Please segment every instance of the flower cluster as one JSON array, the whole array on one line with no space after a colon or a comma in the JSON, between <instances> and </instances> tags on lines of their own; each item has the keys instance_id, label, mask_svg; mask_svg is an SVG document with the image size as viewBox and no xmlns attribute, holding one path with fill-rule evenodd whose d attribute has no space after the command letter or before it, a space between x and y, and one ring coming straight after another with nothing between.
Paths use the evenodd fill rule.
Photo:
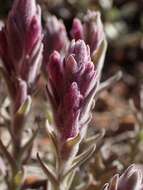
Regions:
<instances>
[{"instance_id":1,"label":"flower cluster","mask_svg":"<svg viewBox=\"0 0 143 190\"><path fill-rule=\"evenodd\" d=\"M83 40L76 41L72 41L68 54L63 60L58 52L56 51L51 54L48 67L49 84L48 89L49 95L52 105L54 112L54 116L57 129L60 131L61 139L66 139L73 138L77 136L79 132L87 122L89 119L89 114L92 100L95 94L96 89L98 81L96 77L96 73L94 65L90 57L90 51L89 47L85 44Z\"/></svg>"},{"instance_id":2,"label":"flower cluster","mask_svg":"<svg viewBox=\"0 0 143 190\"><path fill-rule=\"evenodd\" d=\"M79 135L81 140L84 136L86 132L87 126L90 119L90 112L93 101L99 81L99 78L97 74L96 69L91 59L90 54L90 50L89 46L85 44L84 40L79 40L75 41L73 40L70 45L69 50L66 56L65 56L63 60L61 56L56 50L50 55L48 67L48 78L49 76L48 85L48 92L54 115L55 127L58 132L59 136L59 141L63 143L61 143L62 148L61 152L65 151L64 152L65 157L67 152L65 144L70 140L76 139Z\"/></svg>"}]
</instances>

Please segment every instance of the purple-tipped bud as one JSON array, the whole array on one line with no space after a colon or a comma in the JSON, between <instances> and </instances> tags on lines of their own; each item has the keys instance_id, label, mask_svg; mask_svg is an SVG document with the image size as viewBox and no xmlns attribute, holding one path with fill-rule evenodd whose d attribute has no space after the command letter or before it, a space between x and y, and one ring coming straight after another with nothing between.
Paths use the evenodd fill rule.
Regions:
<instances>
[{"instance_id":1,"label":"purple-tipped bud","mask_svg":"<svg viewBox=\"0 0 143 190\"><path fill-rule=\"evenodd\" d=\"M19 19L23 19L22 20L22 22L25 23L25 28L26 26L26 25L31 23L31 20L35 14L37 10L35 2L35 0L15 0L15 1L13 5L13 9L12 11L17 14L18 17L19 15ZM23 15L23 17L21 18L20 17Z\"/></svg>"},{"instance_id":2,"label":"purple-tipped bud","mask_svg":"<svg viewBox=\"0 0 143 190\"><path fill-rule=\"evenodd\" d=\"M83 40L77 40L79 41L74 42L76 41L72 41L69 51L69 54L73 55L74 58L78 65L78 69L79 69L81 74L81 72L83 73L87 65L91 62L90 57L90 51L88 47Z\"/></svg>"},{"instance_id":3,"label":"purple-tipped bud","mask_svg":"<svg viewBox=\"0 0 143 190\"><path fill-rule=\"evenodd\" d=\"M101 17L99 12L89 11L88 12L84 19L84 33L87 44L89 44L90 48L91 48L91 52L94 52L100 45L104 38L104 36L103 25L101 21Z\"/></svg>"},{"instance_id":4,"label":"purple-tipped bud","mask_svg":"<svg viewBox=\"0 0 143 190\"><path fill-rule=\"evenodd\" d=\"M67 74L67 77L69 77L71 73L73 76L73 81L75 77L79 85L80 90L83 96L86 98L91 90L96 85L94 84L98 81L94 78L96 77L96 73L95 68L90 56L90 50L83 40L78 40L77 42L73 41L71 44L69 52L69 57L68 55L67 60L65 63L65 68L71 67L72 70L67 72L70 72L70 74ZM72 74L73 70L73 66L74 68L74 73Z\"/></svg>"},{"instance_id":5,"label":"purple-tipped bud","mask_svg":"<svg viewBox=\"0 0 143 190\"><path fill-rule=\"evenodd\" d=\"M73 21L72 28L70 33L72 38L76 40L83 39L84 37L83 30L83 26L81 22L78 18L75 18Z\"/></svg>"},{"instance_id":6,"label":"purple-tipped bud","mask_svg":"<svg viewBox=\"0 0 143 190\"><path fill-rule=\"evenodd\" d=\"M50 54L55 50L59 52L63 51L67 48L68 42L68 40L66 30L64 25L62 21L58 20L55 16L48 16L46 22L45 30L44 41L43 39L44 44L43 61L43 69L46 69L47 71L47 62L48 64Z\"/></svg>"},{"instance_id":7,"label":"purple-tipped bud","mask_svg":"<svg viewBox=\"0 0 143 190\"><path fill-rule=\"evenodd\" d=\"M51 88L52 92L52 93L54 97L54 101L56 101L56 104L57 106L61 98L63 90L64 83L63 74L63 63L62 63L60 54L56 51L54 51L51 55L49 59L48 70L48 75L50 82L49 80L52 90ZM53 104L53 108L56 109L58 109L54 106Z\"/></svg>"},{"instance_id":8,"label":"purple-tipped bud","mask_svg":"<svg viewBox=\"0 0 143 190\"><path fill-rule=\"evenodd\" d=\"M58 52L53 52L50 57L50 60L48 66L48 74L49 78L48 89L49 96L54 112L54 118L56 127L59 132L61 138L64 139L63 143L67 141L67 140L71 138L75 138L80 132L81 128L88 124L86 122L89 117L89 112L91 107L91 103L95 94L96 85L98 81L95 76L96 74L93 62L91 61L89 47L81 40L71 43L70 49L68 54L63 61Z\"/></svg>"},{"instance_id":9,"label":"purple-tipped bud","mask_svg":"<svg viewBox=\"0 0 143 190\"><path fill-rule=\"evenodd\" d=\"M83 26L81 23L79 19L75 18L73 21L73 23L72 28L70 34L71 32L71 37L76 40L80 39L84 39L85 42L90 46L91 52L92 53L94 53L100 45L104 38L104 36L103 25L101 21L100 14L99 12L92 11L88 11L87 14L84 19Z\"/></svg>"},{"instance_id":10,"label":"purple-tipped bud","mask_svg":"<svg viewBox=\"0 0 143 190\"><path fill-rule=\"evenodd\" d=\"M3 37L3 41L0 37L0 47L1 57L4 63L5 68L13 70L11 71L8 70L9 73L13 71L16 75L30 83L34 82L39 67L40 66L36 63L39 62L41 51L42 30L41 23L41 14L40 7L36 6L36 4L35 0L15 0L12 9L9 14L7 22L5 28L1 31L0 32ZM26 69L26 73L24 72ZM9 67L6 66L8 65ZM33 71L34 68L34 73Z\"/></svg>"},{"instance_id":11,"label":"purple-tipped bud","mask_svg":"<svg viewBox=\"0 0 143 190\"><path fill-rule=\"evenodd\" d=\"M134 165L131 165L120 177L116 176L113 177L109 184L106 184L104 188L102 189L105 190L141 190L142 184L142 179L143 179L141 171Z\"/></svg>"}]
</instances>

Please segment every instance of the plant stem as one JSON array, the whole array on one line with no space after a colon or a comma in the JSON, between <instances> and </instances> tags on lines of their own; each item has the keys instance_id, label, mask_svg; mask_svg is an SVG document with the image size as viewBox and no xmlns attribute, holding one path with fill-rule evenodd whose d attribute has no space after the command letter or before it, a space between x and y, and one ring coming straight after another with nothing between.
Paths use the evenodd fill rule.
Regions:
<instances>
[{"instance_id":1,"label":"plant stem","mask_svg":"<svg viewBox=\"0 0 143 190\"><path fill-rule=\"evenodd\" d=\"M24 115L18 115L16 112L13 116L12 126L13 140L12 138L13 142L13 149L12 156L16 162L16 166L12 169L12 172L10 180L10 188L11 186L10 190L19 190L22 184L20 182L22 181L19 181L19 184L16 180L16 177L18 174L21 168L22 159L22 155L20 155L21 149L22 135L22 131L24 124L25 119Z\"/></svg>"}]
</instances>

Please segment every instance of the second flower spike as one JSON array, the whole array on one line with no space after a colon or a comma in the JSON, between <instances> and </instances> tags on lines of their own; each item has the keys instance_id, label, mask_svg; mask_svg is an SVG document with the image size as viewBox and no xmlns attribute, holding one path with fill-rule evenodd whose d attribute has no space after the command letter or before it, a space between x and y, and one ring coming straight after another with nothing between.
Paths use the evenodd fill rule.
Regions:
<instances>
[{"instance_id":1,"label":"second flower spike","mask_svg":"<svg viewBox=\"0 0 143 190\"><path fill-rule=\"evenodd\" d=\"M117 175L114 176L111 180L109 184L106 184L104 188L102 189L105 190L142 190L142 182L143 176L142 178L142 173L138 166L134 165L131 165L120 177Z\"/></svg>"}]
</instances>

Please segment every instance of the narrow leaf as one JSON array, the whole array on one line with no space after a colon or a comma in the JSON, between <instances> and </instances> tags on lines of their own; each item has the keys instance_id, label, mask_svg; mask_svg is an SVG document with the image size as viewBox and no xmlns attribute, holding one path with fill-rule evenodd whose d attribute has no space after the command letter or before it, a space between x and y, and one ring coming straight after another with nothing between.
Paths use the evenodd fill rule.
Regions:
<instances>
[{"instance_id":1,"label":"narrow leaf","mask_svg":"<svg viewBox=\"0 0 143 190\"><path fill-rule=\"evenodd\" d=\"M47 127L48 135L53 146L56 156L60 155L59 154L59 149L57 139L55 133L51 130L49 126L47 124Z\"/></svg>"},{"instance_id":2,"label":"narrow leaf","mask_svg":"<svg viewBox=\"0 0 143 190\"><path fill-rule=\"evenodd\" d=\"M22 115L22 114L27 115L29 112L31 107L32 101L31 97L29 95L26 100L20 107L17 112L17 114Z\"/></svg>"},{"instance_id":3,"label":"narrow leaf","mask_svg":"<svg viewBox=\"0 0 143 190\"><path fill-rule=\"evenodd\" d=\"M12 169L15 169L16 167L16 162L15 161L10 154L6 148L1 140L0 141L0 148L2 152L6 158Z\"/></svg>"},{"instance_id":4,"label":"narrow leaf","mask_svg":"<svg viewBox=\"0 0 143 190\"><path fill-rule=\"evenodd\" d=\"M103 129L104 130L100 130L102 131L97 134L92 136L85 139L84 144L89 146L90 145L94 144L92 143L96 144L96 142L103 138L105 134L105 130Z\"/></svg>"},{"instance_id":5,"label":"narrow leaf","mask_svg":"<svg viewBox=\"0 0 143 190\"><path fill-rule=\"evenodd\" d=\"M67 186L66 190L69 190L71 186L75 176L76 170L73 170L69 175L68 177L67 175Z\"/></svg>"},{"instance_id":6,"label":"narrow leaf","mask_svg":"<svg viewBox=\"0 0 143 190\"><path fill-rule=\"evenodd\" d=\"M80 134L79 133L75 136L77 137L71 138L69 138L66 143L68 145L66 146L72 147L76 145L80 140L81 138L80 139Z\"/></svg>"},{"instance_id":7,"label":"narrow leaf","mask_svg":"<svg viewBox=\"0 0 143 190\"><path fill-rule=\"evenodd\" d=\"M116 74L105 81L100 84L98 89L96 93L96 97L101 93L99 92L103 92L102 91L107 89L108 88L112 86L121 79L123 74L122 75L122 71L118 71Z\"/></svg>"},{"instance_id":8,"label":"narrow leaf","mask_svg":"<svg viewBox=\"0 0 143 190\"><path fill-rule=\"evenodd\" d=\"M31 137L28 141L29 142L25 142L27 143L21 148L20 155L24 155L22 154L31 146L39 131L39 128L37 128L33 133Z\"/></svg>"},{"instance_id":9,"label":"narrow leaf","mask_svg":"<svg viewBox=\"0 0 143 190\"><path fill-rule=\"evenodd\" d=\"M24 178L24 170L20 170L22 171L19 171L16 175L14 179L15 184L18 186L20 186L21 185Z\"/></svg>"},{"instance_id":10,"label":"narrow leaf","mask_svg":"<svg viewBox=\"0 0 143 190\"><path fill-rule=\"evenodd\" d=\"M97 64L97 70L99 77L100 77L104 62L106 52L107 48L107 43L106 39L104 39L100 46L98 51L94 53L93 57L92 57L94 64Z\"/></svg>"},{"instance_id":11,"label":"narrow leaf","mask_svg":"<svg viewBox=\"0 0 143 190\"><path fill-rule=\"evenodd\" d=\"M37 154L37 158L41 167L43 171L47 176L51 182L55 187L58 187L59 184L58 181L53 173L42 161L38 153Z\"/></svg>"},{"instance_id":12,"label":"narrow leaf","mask_svg":"<svg viewBox=\"0 0 143 190\"><path fill-rule=\"evenodd\" d=\"M73 164L70 169L66 172L65 173L62 178L63 179L71 172L76 168L80 166L85 163L85 162L91 158L95 150L95 146L92 146L90 147L85 151L78 156L77 156L73 162Z\"/></svg>"}]
</instances>

